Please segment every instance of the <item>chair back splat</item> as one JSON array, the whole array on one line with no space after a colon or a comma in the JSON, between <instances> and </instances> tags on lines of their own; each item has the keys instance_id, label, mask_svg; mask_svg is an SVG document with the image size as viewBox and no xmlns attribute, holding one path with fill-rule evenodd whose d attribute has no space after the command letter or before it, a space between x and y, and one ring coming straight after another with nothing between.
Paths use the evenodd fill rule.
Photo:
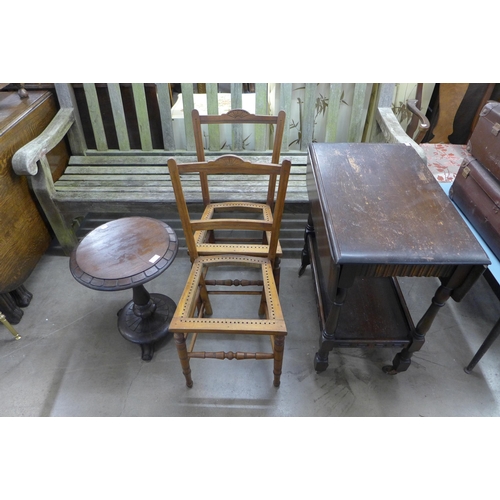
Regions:
<instances>
[{"instance_id":1,"label":"chair back splat","mask_svg":"<svg viewBox=\"0 0 500 500\"><path fill-rule=\"evenodd\" d=\"M277 164L279 163L286 119L286 113L282 110L276 115L258 115L250 113L242 109L235 109L221 115L200 115L197 109L192 110L192 119L194 134L196 152L198 161L205 161L205 150L203 136L202 125L206 124L210 127L226 124L230 124L236 127L246 124L254 124L257 132L258 127L262 127L270 126L274 127L274 134L261 134L265 145L266 136L275 136L272 140L272 150L271 163ZM266 202L270 207L274 202L276 176L272 175L269 180L268 194ZM210 203L210 198L206 175L203 172L200 176L204 203L206 205Z\"/></svg>"},{"instance_id":2,"label":"chair back splat","mask_svg":"<svg viewBox=\"0 0 500 500\"><path fill-rule=\"evenodd\" d=\"M173 158L167 162L192 265L186 285L170 325L170 331L174 333L178 354L188 387L192 387L191 371L189 362L191 358L239 359L274 359L274 386L279 387L283 359L284 339L287 332L279 299L277 283L274 277L280 227L291 165L288 159L279 164L252 163L234 155L225 155L213 161L179 164ZM220 175L271 176L280 177L273 211L263 219L202 217L196 220L191 219L183 190L182 179L193 174ZM237 335L270 335L272 352L218 352L193 351L198 336L204 333L213 333ZM219 244L216 252L201 251L197 241L197 234L206 231L242 229L262 232L268 235L268 245L263 245L265 253L256 254L253 250L254 245L248 245L248 252L244 251L245 244ZM240 317L213 318L214 310L209 296L221 294L243 296L260 295L256 318ZM220 270L231 273L231 278L220 279ZM248 272L252 269L260 270L259 280ZM227 302L231 314L239 309ZM190 347L186 347L186 338L192 334ZM233 279L233 269L238 269L238 279ZM243 291L232 291L231 287L243 287ZM216 280L206 276L214 271Z\"/></svg>"}]
</instances>

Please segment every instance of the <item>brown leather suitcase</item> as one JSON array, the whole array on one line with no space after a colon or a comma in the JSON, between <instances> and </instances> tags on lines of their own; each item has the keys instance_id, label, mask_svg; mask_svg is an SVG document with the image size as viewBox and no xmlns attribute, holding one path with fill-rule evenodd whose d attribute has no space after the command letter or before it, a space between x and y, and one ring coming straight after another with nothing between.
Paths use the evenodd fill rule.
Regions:
<instances>
[{"instance_id":1,"label":"brown leather suitcase","mask_svg":"<svg viewBox=\"0 0 500 500\"><path fill-rule=\"evenodd\" d=\"M464 160L450 189L449 197L453 200L498 258L500 258L500 183L478 160Z\"/></svg>"},{"instance_id":2,"label":"brown leather suitcase","mask_svg":"<svg viewBox=\"0 0 500 500\"><path fill-rule=\"evenodd\" d=\"M500 103L493 101L489 101L482 109L477 123L467 145L467 149L472 155L476 159L493 174L496 178L500 180Z\"/></svg>"}]
</instances>

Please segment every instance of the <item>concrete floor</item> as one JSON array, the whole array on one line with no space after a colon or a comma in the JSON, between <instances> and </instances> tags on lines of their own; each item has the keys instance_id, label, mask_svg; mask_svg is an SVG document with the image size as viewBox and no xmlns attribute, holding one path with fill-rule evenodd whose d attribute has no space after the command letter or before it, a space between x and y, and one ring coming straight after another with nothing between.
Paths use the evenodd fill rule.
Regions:
<instances>
[{"instance_id":1,"label":"concrete floor","mask_svg":"<svg viewBox=\"0 0 500 500\"><path fill-rule=\"evenodd\" d=\"M285 345L284 366L280 389L272 386L272 361L192 360L193 389L186 388L173 340L169 338L160 345L151 362L141 360L139 347L125 340L118 332L116 312L131 299L131 291L100 292L87 289L75 281L69 272L68 258L47 253L25 284L33 294L33 299L16 328L23 338L15 341L4 326L0 326L0 416L315 416L392 416L500 416L500 342L494 345L469 376L463 370L498 317L498 301L482 277L462 303L450 301L440 312L429 333L423 349L415 355L408 371L394 376L383 374L381 367L391 361L398 349L337 349L330 354L330 365L327 371L317 375L313 367L319 329L310 268L298 279L298 259L283 259L280 295L289 333ZM189 260L180 252L172 266L147 286L149 291L163 293L178 301L189 269ZM409 278L401 281L413 319L418 319L428 306L439 281L431 278ZM237 351L235 344L224 348Z\"/></svg>"}]
</instances>

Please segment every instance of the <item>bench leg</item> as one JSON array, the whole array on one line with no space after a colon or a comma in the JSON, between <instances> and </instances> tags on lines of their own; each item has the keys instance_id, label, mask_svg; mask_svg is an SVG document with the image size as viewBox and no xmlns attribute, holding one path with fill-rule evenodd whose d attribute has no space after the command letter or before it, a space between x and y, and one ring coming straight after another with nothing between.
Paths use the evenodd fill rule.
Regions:
<instances>
[{"instance_id":1,"label":"bench leg","mask_svg":"<svg viewBox=\"0 0 500 500\"><path fill-rule=\"evenodd\" d=\"M59 212L55 214L51 213L50 216L46 211L45 213L54 233L66 256L69 256L78 243L78 240L76 236L76 232L72 222L68 222L63 215Z\"/></svg>"},{"instance_id":2,"label":"bench leg","mask_svg":"<svg viewBox=\"0 0 500 500\"><path fill-rule=\"evenodd\" d=\"M33 190L54 233L66 255L70 255L72 250L75 248L78 242L76 235L71 223L68 223L66 218L60 209L55 199L56 194L49 167L46 159L44 158L36 175L29 177L31 184Z\"/></svg>"}]
</instances>

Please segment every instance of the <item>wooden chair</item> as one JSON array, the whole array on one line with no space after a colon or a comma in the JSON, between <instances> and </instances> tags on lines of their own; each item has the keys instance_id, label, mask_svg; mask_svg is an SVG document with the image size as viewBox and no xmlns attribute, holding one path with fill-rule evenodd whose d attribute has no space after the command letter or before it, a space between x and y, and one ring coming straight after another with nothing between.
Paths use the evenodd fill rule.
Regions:
<instances>
[{"instance_id":1,"label":"wooden chair","mask_svg":"<svg viewBox=\"0 0 500 500\"><path fill-rule=\"evenodd\" d=\"M198 161L205 161L205 151L202 125L207 124L209 128L223 124L239 125L248 124L255 124L255 141L265 144L265 133L268 126L274 126L274 138L270 163L279 164L281 148L286 118L286 113L282 110L276 116L252 114L242 109L236 109L221 115L200 115L196 108L192 112L192 118L196 151ZM276 175L269 175L267 197L264 203L257 203L246 201L233 202L223 201L219 203L212 203L207 175L201 172L200 178L203 200L205 207L202 219L210 219L223 211L226 218L231 211L236 218L240 212L259 213L265 221L272 221L272 209L275 202L276 192ZM214 231L198 231L195 237L199 255L218 254L226 251L224 243L233 243L232 252L236 252L260 256L266 256L268 249L270 235L265 232L259 240L240 237L228 237L222 238L218 235L217 240ZM279 265L282 254L281 244L278 242L274 274L279 288ZM241 130L236 129L236 133L232 135L236 142L242 141ZM246 180L245 188L251 196L253 185ZM249 243L258 243L253 249L248 248ZM221 146L217 143L214 147L218 149ZM231 149L235 150L235 144ZM216 139L218 134L214 133Z\"/></svg>"},{"instance_id":2,"label":"wooden chair","mask_svg":"<svg viewBox=\"0 0 500 500\"><path fill-rule=\"evenodd\" d=\"M173 333L187 386L192 387L191 373L189 360L193 358L240 359L274 359L274 386L279 387L283 356L284 338L287 333L278 295L277 286L273 274L280 228L291 164L289 160L284 160L282 164L259 164L248 162L238 156L226 155L213 161L183 164L178 164L173 158L167 162L189 253L193 263L185 288L170 324L170 329ZM245 219L222 219L202 218L194 221L190 218L182 183L189 174L232 175L243 173L249 176L256 175L279 176L279 186L271 220ZM261 231L269 233L269 244L265 255L256 256L252 251L245 255L233 245L222 245L218 254L201 255L194 235L200 231L239 228ZM270 335L272 352L214 352L194 351L194 346L199 334L215 334L255 335ZM227 294L247 296L260 295L259 318L212 318L213 311L210 294ZM236 279L208 279L208 272L217 274L220 270L237 268L240 273L255 268L260 271L258 280ZM240 291L233 291L232 286L251 287ZM189 334L193 334L190 346L186 347L186 340Z\"/></svg>"}]
</instances>

